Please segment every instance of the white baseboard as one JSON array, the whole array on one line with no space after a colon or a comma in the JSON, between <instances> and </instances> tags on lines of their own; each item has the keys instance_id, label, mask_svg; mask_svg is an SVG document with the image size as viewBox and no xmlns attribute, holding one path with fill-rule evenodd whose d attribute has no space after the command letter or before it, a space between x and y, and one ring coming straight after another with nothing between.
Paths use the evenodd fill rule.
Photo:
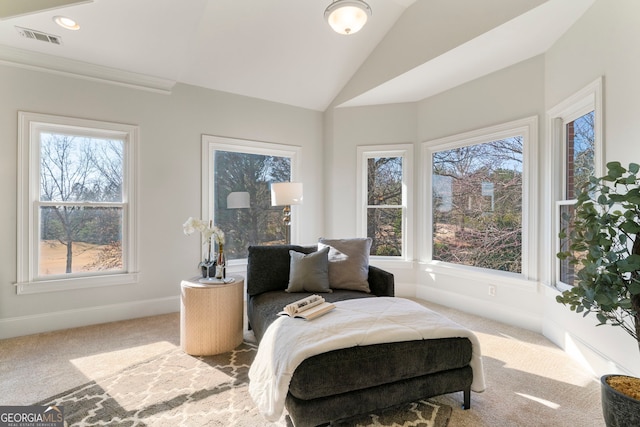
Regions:
<instances>
[{"instance_id":1,"label":"white baseboard","mask_svg":"<svg viewBox=\"0 0 640 427\"><path fill-rule=\"evenodd\" d=\"M556 325L551 322L546 322L544 333L545 337L562 349L582 366L590 371L596 378L606 374L620 374L634 376L638 376L638 373L630 370L621 364L604 354L598 349L589 343L577 336Z\"/></svg>"},{"instance_id":2,"label":"white baseboard","mask_svg":"<svg viewBox=\"0 0 640 427\"><path fill-rule=\"evenodd\" d=\"M130 319L176 312L180 310L180 296L169 297L107 305L61 311L9 318L0 320L0 339L8 338L70 328Z\"/></svg>"}]
</instances>

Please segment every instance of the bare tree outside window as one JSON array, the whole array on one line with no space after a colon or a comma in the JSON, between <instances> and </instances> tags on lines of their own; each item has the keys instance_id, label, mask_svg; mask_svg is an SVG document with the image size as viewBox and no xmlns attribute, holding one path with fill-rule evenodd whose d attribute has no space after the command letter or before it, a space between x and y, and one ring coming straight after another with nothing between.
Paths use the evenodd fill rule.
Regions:
<instances>
[{"instance_id":1,"label":"bare tree outside window","mask_svg":"<svg viewBox=\"0 0 640 427\"><path fill-rule=\"evenodd\" d=\"M270 245L285 243L285 230L283 222L282 207L271 207L270 183L291 181L291 158L287 157L216 150L214 157L214 223L226 233L225 253L228 259L242 259L248 256L248 246L257 244ZM227 209L227 197L232 192L249 192L250 208Z\"/></svg>"},{"instance_id":2,"label":"bare tree outside window","mask_svg":"<svg viewBox=\"0 0 640 427\"><path fill-rule=\"evenodd\" d=\"M522 170L523 158L523 137L516 136L489 142L434 152L432 157L433 167L432 194L433 234L433 259L458 264L518 273L522 272L522 208L523 186Z\"/></svg>"},{"instance_id":3,"label":"bare tree outside window","mask_svg":"<svg viewBox=\"0 0 640 427\"><path fill-rule=\"evenodd\" d=\"M595 111L592 111L565 124L565 131L566 139L565 143L566 155L565 174L566 188L565 200L574 200L582 187L589 182L589 176L596 176L595 163ZM567 259L561 259L559 263L559 281L573 287L575 276L580 268L579 264L573 265L569 263ZM566 219L572 216L573 204L561 204L559 213L560 229L565 229L570 226ZM568 237L563 237L560 242L560 250L566 251L568 246Z\"/></svg>"},{"instance_id":4,"label":"bare tree outside window","mask_svg":"<svg viewBox=\"0 0 640 427\"><path fill-rule=\"evenodd\" d=\"M122 242L123 213L122 196L124 141L51 133L40 133L40 196L39 200L40 230L39 272L41 276L123 269Z\"/></svg>"},{"instance_id":5,"label":"bare tree outside window","mask_svg":"<svg viewBox=\"0 0 640 427\"><path fill-rule=\"evenodd\" d=\"M403 194L402 189L403 179L403 157L377 157L367 159L367 236L373 240L370 254L378 256L402 256L402 224Z\"/></svg>"}]
</instances>

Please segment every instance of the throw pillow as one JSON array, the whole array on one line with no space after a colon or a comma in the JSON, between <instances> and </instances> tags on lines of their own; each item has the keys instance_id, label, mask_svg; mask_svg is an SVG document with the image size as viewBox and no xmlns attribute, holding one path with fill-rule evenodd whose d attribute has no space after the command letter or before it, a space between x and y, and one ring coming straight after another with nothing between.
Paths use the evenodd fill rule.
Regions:
<instances>
[{"instance_id":1,"label":"throw pillow","mask_svg":"<svg viewBox=\"0 0 640 427\"><path fill-rule=\"evenodd\" d=\"M369 254L372 242L372 238L330 239L320 238L318 247L321 248L329 247L329 279L330 287L334 289L343 289L361 291L371 293L368 282Z\"/></svg>"},{"instance_id":2,"label":"throw pillow","mask_svg":"<svg viewBox=\"0 0 640 427\"><path fill-rule=\"evenodd\" d=\"M332 292L329 285L328 270L328 258L329 248L325 248L309 254L306 254L290 250L290 273L288 286L286 292Z\"/></svg>"}]
</instances>

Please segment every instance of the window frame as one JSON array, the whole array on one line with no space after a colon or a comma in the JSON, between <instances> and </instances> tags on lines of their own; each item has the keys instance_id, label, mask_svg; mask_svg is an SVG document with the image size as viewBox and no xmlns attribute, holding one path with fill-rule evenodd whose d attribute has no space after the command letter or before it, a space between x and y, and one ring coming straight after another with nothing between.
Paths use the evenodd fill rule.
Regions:
<instances>
[{"instance_id":1,"label":"window frame","mask_svg":"<svg viewBox=\"0 0 640 427\"><path fill-rule=\"evenodd\" d=\"M37 113L18 111L18 189L17 218L17 281L15 285L17 294L30 294L138 283L138 241L137 186L139 180L137 176L137 151L139 143L139 126ZM74 135L89 137L119 139L124 142L123 189L123 201L115 204L121 205L123 210L122 229L123 270L112 272L101 272L75 273L68 277L59 275L49 278L39 276L38 253L40 238L39 210L41 206L51 204L40 202L40 143L39 134L44 131L64 132ZM87 202L86 206L95 206L95 203Z\"/></svg>"},{"instance_id":2,"label":"window frame","mask_svg":"<svg viewBox=\"0 0 640 427\"><path fill-rule=\"evenodd\" d=\"M215 173L215 151L221 151L283 157L291 158L291 182L300 180L302 147L282 144L202 134L202 218L212 219L215 225L215 186L209 184L214 181ZM291 244L296 244L299 240L299 222L297 206L291 206L291 218L290 229ZM227 261L229 267L237 266L246 264L246 258Z\"/></svg>"},{"instance_id":3,"label":"window frame","mask_svg":"<svg viewBox=\"0 0 640 427\"><path fill-rule=\"evenodd\" d=\"M536 149L538 142L538 116L532 116L525 118L428 141L422 143L422 160L424 175L421 180L424 186L420 192L425 196L421 207L422 227L421 262L427 265L430 270L450 274L454 272L477 280L480 274L490 280L497 278L529 280L535 278L538 264L537 237L537 223L534 210L538 189L538 160ZM522 256L520 273L509 272L445 262L433 259L433 225L432 199L433 152L485 143L515 136L523 136L523 153L522 224Z\"/></svg>"},{"instance_id":4,"label":"window frame","mask_svg":"<svg viewBox=\"0 0 640 427\"><path fill-rule=\"evenodd\" d=\"M413 144L404 143L402 144L367 145L357 146L357 161L356 208L356 228L358 237L367 237L368 189L367 173L368 169L367 162L369 158L390 157L402 157L402 223L401 256L384 256L370 255L371 259L382 261L413 261L414 257L413 250L413 210L408 208L413 205Z\"/></svg>"},{"instance_id":5,"label":"window frame","mask_svg":"<svg viewBox=\"0 0 640 427\"><path fill-rule=\"evenodd\" d=\"M561 247L561 242L558 236L561 229L561 219L560 210L563 205L575 203L575 199L570 200L566 199L566 179L567 151L566 124L594 110L594 166L596 176L602 176L604 172L604 153L603 88L604 78L600 77L592 82L547 111L547 123L550 152L550 159L557 159L552 165L553 168L550 193L551 203L554 208L551 229L551 240L554 251L550 254L551 276L553 286L562 291L572 287L560 280L560 263L556 256Z\"/></svg>"}]
</instances>

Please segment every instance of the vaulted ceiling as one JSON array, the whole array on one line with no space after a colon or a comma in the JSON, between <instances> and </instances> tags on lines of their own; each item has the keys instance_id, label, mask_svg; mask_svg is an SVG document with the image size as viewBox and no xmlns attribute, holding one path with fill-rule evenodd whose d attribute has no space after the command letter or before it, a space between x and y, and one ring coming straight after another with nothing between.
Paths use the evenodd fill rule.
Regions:
<instances>
[{"instance_id":1,"label":"vaulted ceiling","mask_svg":"<svg viewBox=\"0 0 640 427\"><path fill-rule=\"evenodd\" d=\"M354 35L345 36L334 33L324 20L323 13L329 0L0 0L0 62L30 69L38 69L168 93L177 82L322 111L330 105L352 106L416 101L542 53L578 19L595 0L369 0L373 13L365 28ZM80 30L72 31L59 27L52 19L59 14L79 22ZM55 37L43 41L31 38L26 30Z\"/></svg>"}]
</instances>

